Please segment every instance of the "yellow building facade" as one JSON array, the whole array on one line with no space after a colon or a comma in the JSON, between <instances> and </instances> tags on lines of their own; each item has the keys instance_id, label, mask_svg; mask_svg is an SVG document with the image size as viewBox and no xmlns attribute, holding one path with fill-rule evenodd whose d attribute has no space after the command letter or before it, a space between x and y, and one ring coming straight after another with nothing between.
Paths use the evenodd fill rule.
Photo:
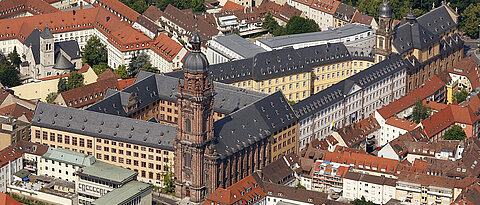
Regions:
<instances>
[{"instance_id":1,"label":"yellow building facade","mask_svg":"<svg viewBox=\"0 0 480 205\"><path fill-rule=\"evenodd\" d=\"M297 49L288 48L260 53L252 58L218 64L212 65L210 70L215 80L242 88L250 89L268 94L270 94L280 90L289 101L297 102L307 98L312 95L361 71L373 65L374 61L373 57L373 53L364 51L350 53L343 43L328 43L328 44Z\"/></svg>"}]
</instances>

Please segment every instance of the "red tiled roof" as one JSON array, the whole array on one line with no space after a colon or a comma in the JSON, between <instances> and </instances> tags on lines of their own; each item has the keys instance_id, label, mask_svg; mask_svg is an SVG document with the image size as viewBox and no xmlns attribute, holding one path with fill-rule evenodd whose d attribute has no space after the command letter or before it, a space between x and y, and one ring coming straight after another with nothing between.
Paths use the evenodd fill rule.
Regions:
<instances>
[{"instance_id":1,"label":"red tiled roof","mask_svg":"<svg viewBox=\"0 0 480 205\"><path fill-rule=\"evenodd\" d=\"M11 39L15 38L19 40L23 43L34 28L44 28L47 24L53 34L70 31L75 31L95 28L100 31L103 35L107 36L109 42L118 49L122 51L130 51L134 50L145 49L149 47L152 40L141 31L133 28L131 24L120 18L117 16L119 15L105 9L102 9L98 8L80 9L82 10L59 12L34 16L23 17L11 19L4 19L0 20L0 40Z\"/></svg>"},{"instance_id":2,"label":"red tiled roof","mask_svg":"<svg viewBox=\"0 0 480 205\"><path fill-rule=\"evenodd\" d=\"M232 1L228 0L223 7L222 6L221 12L228 11L240 10L245 8L245 7Z\"/></svg>"},{"instance_id":3,"label":"red tiled roof","mask_svg":"<svg viewBox=\"0 0 480 205\"><path fill-rule=\"evenodd\" d=\"M163 57L165 59L170 62L175 58L178 53L182 50L183 46L163 33L161 33L161 34L157 36L151 45L151 49L159 55Z\"/></svg>"},{"instance_id":4,"label":"red tiled roof","mask_svg":"<svg viewBox=\"0 0 480 205\"><path fill-rule=\"evenodd\" d=\"M0 167L2 167L9 163L10 162L21 157L23 153L23 151L15 146L12 146L12 145L0 151Z\"/></svg>"},{"instance_id":5,"label":"red tiled roof","mask_svg":"<svg viewBox=\"0 0 480 205\"><path fill-rule=\"evenodd\" d=\"M121 18L126 20L123 21L133 25L137 20L137 19L140 15L139 13L122 3L118 0L97 0L92 4L95 6L100 7L111 13L113 13L116 15L120 15L120 19Z\"/></svg>"},{"instance_id":6,"label":"red tiled roof","mask_svg":"<svg viewBox=\"0 0 480 205\"><path fill-rule=\"evenodd\" d=\"M119 80L118 83L118 88L119 90L123 90L125 88L130 86L135 82L136 78L129 78L131 79L127 79Z\"/></svg>"},{"instance_id":7,"label":"red tiled roof","mask_svg":"<svg viewBox=\"0 0 480 205\"><path fill-rule=\"evenodd\" d=\"M294 16L299 16L303 13L300 10L288 4L285 4L281 5L274 2L272 1L266 0L261 3L259 9L264 11L261 13L264 13L269 12L274 16L286 22L288 22L288 20ZM263 20L263 15L262 18Z\"/></svg>"},{"instance_id":8,"label":"red tiled roof","mask_svg":"<svg viewBox=\"0 0 480 205\"><path fill-rule=\"evenodd\" d=\"M0 205L21 205L23 204L19 202L15 200L15 199L4 193L0 193Z\"/></svg>"},{"instance_id":9,"label":"red tiled roof","mask_svg":"<svg viewBox=\"0 0 480 205\"><path fill-rule=\"evenodd\" d=\"M418 124L407 120L401 119L395 116L392 116L386 120L386 124L399 128L404 130L411 131L415 128Z\"/></svg>"},{"instance_id":10,"label":"red tiled roof","mask_svg":"<svg viewBox=\"0 0 480 205\"><path fill-rule=\"evenodd\" d=\"M395 174L398 161L396 160L383 158L367 154L343 151L336 151L334 152L327 152L325 156L325 161L335 162L348 165L353 165L354 168L358 169L390 174Z\"/></svg>"},{"instance_id":11,"label":"red tiled roof","mask_svg":"<svg viewBox=\"0 0 480 205\"><path fill-rule=\"evenodd\" d=\"M60 11L48 3L41 0L2 0L4 1L0 1L0 18L7 18L10 16L27 11L32 14L34 15L52 13Z\"/></svg>"},{"instance_id":12,"label":"red tiled roof","mask_svg":"<svg viewBox=\"0 0 480 205\"><path fill-rule=\"evenodd\" d=\"M459 75L466 76L470 82L472 86L473 90L480 86L480 69L479 67L473 59L469 56L468 56L457 62L453 67L449 69L449 72L452 73Z\"/></svg>"},{"instance_id":13,"label":"red tiled roof","mask_svg":"<svg viewBox=\"0 0 480 205\"><path fill-rule=\"evenodd\" d=\"M180 10L175 7L169 4L164 11L164 17L178 26L186 30L187 31L187 35L191 35L197 28L199 34L203 40L210 40L214 36L216 36L219 32L217 28L211 25L207 22L201 19L196 19L191 10Z\"/></svg>"},{"instance_id":14,"label":"red tiled roof","mask_svg":"<svg viewBox=\"0 0 480 205\"><path fill-rule=\"evenodd\" d=\"M294 1L305 5L310 7L313 3L314 0L292 0Z\"/></svg>"},{"instance_id":15,"label":"red tiled roof","mask_svg":"<svg viewBox=\"0 0 480 205\"><path fill-rule=\"evenodd\" d=\"M430 101L425 100L424 99L422 103L426 106L431 108L436 111L439 111L448 107L448 105L443 103L438 103L434 101Z\"/></svg>"},{"instance_id":16,"label":"red tiled roof","mask_svg":"<svg viewBox=\"0 0 480 205\"><path fill-rule=\"evenodd\" d=\"M143 17L144 16L151 20L155 22L156 21L163 15L163 11L162 11L157 7L152 5L143 13Z\"/></svg>"},{"instance_id":17,"label":"red tiled roof","mask_svg":"<svg viewBox=\"0 0 480 205\"><path fill-rule=\"evenodd\" d=\"M383 107L377 111L384 119L386 119L410 107L414 105L417 100L422 100L432 95L441 88L445 86L445 83L442 81L435 75L425 83L422 87L418 88L399 99Z\"/></svg>"},{"instance_id":18,"label":"red tiled roof","mask_svg":"<svg viewBox=\"0 0 480 205\"><path fill-rule=\"evenodd\" d=\"M72 107L79 108L93 103L104 98L106 93L106 89L118 89L118 82L116 78L108 78L103 80L80 87L60 93L61 96L65 102L67 106Z\"/></svg>"},{"instance_id":19,"label":"red tiled roof","mask_svg":"<svg viewBox=\"0 0 480 205\"><path fill-rule=\"evenodd\" d=\"M340 4L341 3L340 1L332 0L313 0L313 2L310 7L314 9L319 10L326 13L333 15L335 14L335 12Z\"/></svg>"},{"instance_id":20,"label":"red tiled roof","mask_svg":"<svg viewBox=\"0 0 480 205\"><path fill-rule=\"evenodd\" d=\"M373 17L366 14L362 13L357 10L352 18L351 23L357 23L367 25L371 25L372 21L373 21Z\"/></svg>"},{"instance_id":21,"label":"red tiled roof","mask_svg":"<svg viewBox=\"0 0 480 205\"><path fill-rule=\"evenodd\" d=\"M65 74L59 75L47 77L39 79L39 80L44 81L55 79L57 79L61 77L68 77L70 73ZM80 70L78 70L78 73L83 73L87 72L90 67L88 64L84 64Z\"/></svg>"},{"instance_id":22,"label":"red tiled roof","mask_svg":"<svg viewBox=\"0 0 480 205\"><path fill-rule=\"evenodd\" d=\"M469 125L473 125L474 119L473 114L468 107L464 107L457 105L449 105L448 107L434 114L430 117L422 121L421 124L422 124L426 134L430 138L443 130L448 128L455 123L460 123Z\"/></svg>"},{"instance_id":23,"label":"red tiled roof","mask_svg":"<svg viewBox=\"0 0 480 205\"><path fill-rule=\"evenodd\" d=\"M234 204L247 204L249 201L252 204L263 199L266 196L261 187L251 173L250 175L244 178L236 183L225 189L221 188L216 189L213 193L208 196L206 200L203 204L206 205L210 205L212 202L216 204L218 203L231 205ZM250 191L246 191L248 188ZM251 200L255 198L257 200Z\"/></svg>"},{"instance_id":24,"label":"red tiled roof","mask_svg":"<svg viewBox=\"0 0 480 205\"><path fill-rule=\"evenodd\" d=\"M35 111L28 108L18 103L17 103L2 107L4 108L0 108L0 115L5 116L12 116L16 119L24 115L30 123L33 117L34 112Z\"/></svg>"}]
</instances>

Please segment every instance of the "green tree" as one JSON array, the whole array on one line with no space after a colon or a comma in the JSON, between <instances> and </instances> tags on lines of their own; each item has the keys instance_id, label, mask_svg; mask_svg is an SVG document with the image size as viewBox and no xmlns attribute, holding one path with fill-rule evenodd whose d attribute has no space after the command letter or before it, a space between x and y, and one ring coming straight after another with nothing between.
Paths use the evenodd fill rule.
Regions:
<instances>
[{"instance_id":1,"label":"green tree","mask_svg":"<svg viewBox=\"0 0 480 205\"><path fill-rule=\"evenodd\" d=\"M375 205L372 201L368 201L364 198L366 197L361 196L363 197L360 199L356 199L350 202L350 204L357 205Z\"/></svg>"},{"instance_id":2,"label":"green tree","mask_svg":"<svg viewBox=\"0 0 480 205\"><path fill-rule=\"evenodd\" d=\"M142 68L149 63L149 59L150 60L148 55L144 53L141 53L133 57L129 65L128 71L129 71L131 77L134 77L140 70Z\"/></svg>"},{"instance_id":3,"label":"green tree","mask_svg":"<svg viewBox=\"0 0 480 205\"><path fill-rule=\"evenodd\" d=\"M147 3L143 0L139 0L135 1L133 4L132 3L130 7L137 12L141 14L145 11L148 7Z\"/></svg>"},{"instance_id":4,"label":"green tree","mask_svg":"<svg viewBox=\"0 0 480 205\"><path fill-rule=\"evenodd\" d=\"M57 92L52 92L48 94L45 100L46 100L47 103L53 103L53 101L57 98L58 94Z\"/></svg>"},{"instance_id":5,"label":"green tree","mask_svg":"<svg viewBox=\"0 0 480 205\"><path fill-rule=\"evenodd\" d=\"M274 33L272 32L279 27L281 27L280 26L276 20L273 17L269 11L265 16L264 19L262 23L262 28L265 29L269 30L270 33Z\"/></svg>"},{"instance_id":6,"label":"green tree","mask_svg":"<svg viewBox=\"0 0 480 205\"><path fill-rule=\"evenodd\" d=\"M454 99L457 103L461 103L466 100L467 96L468 98L469 92L464 88L462 88L461 91L456 93L454 97Z\"/></svg>"},{"instance_id":7,"label":"green tree","mask_svg":"<svg viewBox=\"0 0 480 205\"><path fill-rule=\"evenodd\" d=\"M444 136L443 137L444 140L463 140L467 137L465 132L462 128L462 127L458 125L454 125L454 126L446 131Z\"/></svg>"},{"instance_id":8,"label":"green tree","mask_svg":"<svg viewBox=\"0 0 480 205\"><path fill-rule=\"evenodd\" d=\"M423 105L422 100L417 100L414 105L414 106L412 114L412 120L417 123L418 123L427 118L431 115L432 109L430 107Z\"/></svg>"},{"instance_id":9,"label":"green tree","mask_svg":"<svg viewBox=\"0 0 480 205\"><path fill-rule=\"evenodd\" d=\"M167 165L166 169L167 171L163 172L162 175L162 179L164 187L162 188L161 192L165 194L174 194L175 192L174 175L174 174L168 171L169 168Z\"/></svg>"},{"instance_id":10,"label":"green tree","mask_svg":"<svg viewBox=\"0 0 480 205\"><path fill-rule=\"evenodd\" d=\"M12 63L15 68L19 68L20 62L21 64L21 59L17 51L16 46L15 46L13 51L10 53L8 55L10 62Z\"/></svg>"},{"instance_id":11,"label":"green tree","mask_svg":"<svg viewBox=\"0 0 480 205\"><path fill-rule=\"evenodd\" d=\"M108 61L107 57L108 53L105 45L101 42L99 38L95 36L93 36L88 39L87 43L83 49L82 58L83 63L85 63L91 65L91 66L100 64L101 63L107 63Z\"/></svg>"},{"instance_id":12,"label":"green tree","mask_svg":"<svg viewBox=\"0 0 480 205\"><path fill-rule=\"evenodd\" d=\"M108 65L107 63L103 62L101 62L101 63L97 65L93 65L92 68L97 75L98 75L104 72L105 70L110 69L111 69Z\"/></svg>"},{"instance_id":13,"label":"green tree","mask_svg":"<svg viewBox=\"0 0 480 205\"><path fill-rule=\"evenodd\" d=\"M115 71L114 69L114 73L118 75L123 79L127 79L131 77L130 76L127 70L125 65L120 65Z\"/></svg>"},{"instance_id":14,"label":"green tree","mask_svg":"<svg viewBox=\"0 0 480 205\"><path fill-rule=\"evenodd\" d=\"M474 38L479 38L478 33L479 33L480 17L480 3L471 3L465 10L461 15L460 25L459 26L461 31L465 32L469 37Z\"/></svg>"},{"instance_id":15,"label":"green tree","mask_svg":"<svg viewBox=\"0 0 480 205\"><path fill-rule=\"evenodd\" d=\"M357 6L359 11L374 17L377 18L378 18L378 14L379 8L383 1L384 0L360 0L357 2Z\"/></svg>"},{"instance_id":16,"label":"green tree","mask_svg":"<svg viewBox=\"0 0 480 205\"><path fill-rule=\"evenodd\" d=\"M157 0L156 3L157 7L161 9L161 10L165 10L166 7L170 4L175 7L181 10L187 9L191 9L195 12L201 12L206 11L206 7L204 1L205 0Z\"/></svg>"},{"instance_id":17,"label":"green tree","mask_svg":"<svg viewBox=\"0 0 480 205\"><path fill-rule=\"evenodd\" d=\"M62 76L61 76L58 82L57 87L58 90L56 91L59 93L69 90L67 88L67 80Z\"/></svg>"},{"instance_id":18,"label":"green tree","mask_svg":"<svg viewBox=\"0 0 480 205\"><path fill-rule=\"evenodd\" d=\"M302 185L299 183L297 183L296 187L297 185L297 188L301 189L305 189L306 191L306 187Z\"/></svg>"},{"instance_id":19,"label":"green tree","mask_svg":"<svg viewBox=\"0 0 480 205\"><path fill-rule=\"evenodd\" d=\"M67 89L70 90L75 88L80 87L84 85L84 76L81 74L75 71L71 71L67 81Z\"/></svg>"},{"instance_id":20,"label":"green tree","mask_svg":"<svg viewBox=\"0 0 480 205\"><path fill-rule=\"evenodd\" d=\"M293 34L306 33L320 31L320 29L318 25L314 20L301 17L297 16L293 16L288 22L285 27L285 34L290 35L288 34Z\"/></svg>"},{"instance_id":21,"label":"green tree","mask_svg":"<svg viewBox=\"0 0 480 205\"><path fill-rule=\"evenodd\" d=\"M141 70L148 72L156 73L160 73L160 72L157 68L152 66L150 62L146 62L148 63L144 65Z\"/></svg>"},{"instance_id":22,"label":"green tree","mask_svg":"<svg viewBox=\"0 0 480 205\"><path fill-rule=\"evenodd\" d=\"M9 87L13 87L21 84L20 79L17 73L17 71L10 61L4 56L2 56L4 55L0 56L0 80L3 85Z\"/></svg>"}]
</instances>

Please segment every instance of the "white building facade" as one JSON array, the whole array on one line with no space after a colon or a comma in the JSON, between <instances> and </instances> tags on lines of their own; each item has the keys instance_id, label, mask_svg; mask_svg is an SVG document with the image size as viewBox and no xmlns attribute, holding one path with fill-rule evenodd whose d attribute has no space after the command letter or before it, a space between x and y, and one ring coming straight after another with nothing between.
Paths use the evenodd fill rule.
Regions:
<instances>
[{"instance_id":1,"label":"white building facade","mask_svg":"<svg viewBox=\"0 0 480 205\"><path fill-rule=\"evenodd\" d=\"M368 68L344 80L325 89L294 105L294 109L300 117L299 128L299 151L314 139L323 139L332 133L332 128L339 128L361 120L373 114L376 110L405 95L405 86L407 74L407 70L411 65L399 56L395 55L389 59Z\"/></svg>"}]
</instances>

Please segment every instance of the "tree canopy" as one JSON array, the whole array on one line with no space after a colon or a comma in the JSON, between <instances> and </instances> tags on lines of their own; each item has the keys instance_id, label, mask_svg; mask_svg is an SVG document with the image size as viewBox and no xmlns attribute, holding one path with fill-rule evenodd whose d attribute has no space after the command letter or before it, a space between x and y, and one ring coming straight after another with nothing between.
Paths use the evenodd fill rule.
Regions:
<instances>
[{"instance_id":1,"label":"tree canopy","mask_svg":"<svg viewBox=\"0 0 480 205\"><path fill-rule=\"evenodd\" d=\"M149 57L146 53L141 53L133 57L129 65L128 71L129 71L131 77L137 76L136 75L137 73L149 63L150 58Z\"/></svg>"},{"instance_id":2,"label":"tree canopy","mask_svg":"<svg viewBox=\"0 0 480 205\"><path fill-rule=\"evenodd\" d=\"M53 103L53 101L57 98L58 94L59 93L53 92L52 92L48 94L45 100L46 100L47 103Z\"/></svg>"},{"instance_id":3,"label":"tree canopy","mask_svg":"<svg viewBox=\"0 0 480 205\"><path fill-rule=\"evenodd\" d=\"M350 204L357 205L376 205L371 201L367 201L363 195L361 199L356 199L350 202Z\"/></svg>"},{"instance_id":4,"label":"tree canopy","mask_svg":"<svg viewBox=\"0 0 480 205\"><path fill-rule=\"evenodd\" d=\"M454 125L454 126L446 131L444 137L443 135L444 140L463 140L467 137L465 132L462 128L462 127L458 125Z\"/></svg>"},{"instance_id":5,"label":"tree canopy","mask_svg":"<svg viewBox=\"0 0 480 205\"><path fill-rule=\"evenodd\" d=\"M0 80L3 85L9 87L13 87L21 84L16 68L6 57L2 55L1 57L0 55Z\"/></svg>"},{"instance_id":6,"label":"tree canopy","mask_svg":"<svg viewBox=\"0 0 480 205\"><path fill-rule=\"evenodd\" d=\"M150 6L148 5L155 5L163 11L168 5L169 4L181 10L187 9L191 9L195 12L199 12L206 11L206 7L204 3L204 0L121 0L121 2L128 6L137 12L141 14Z\"/></svg>"},{"instance_id":7,"label":"tree canopy","mask_svg":"<svg viewBox=\"0 0 480 205\"><path fill-rule=\"evenodd\" d=\"M16 46L15 46L13 51L12 52L8 54L9 59L11 63L15 68L19 68L20 62L21 64L21 60L20 56L17 51Z\"/></svg>"},{"instance_id":8,"label":"tree canopy","mask_svg":"<svg viewBox=\"0 0 480 205\"><path fill-rule=\"evenodd\" d=\"M465 32L467 35L473 38L479 38L479 34L480 16L480 3L476 3L476 4L472 3L467 7L463 13L461 13L461 18L459 27L461 31Z\"/></svg>"},{"instance_id":9,"label":"tree canopy","mask_svg":"<svg viewBox=\"0 0 480 205\"><path fill-rule=\"evenodd\" d=\"M68 90L67 85L67 80L63 77L61 76L58 82L57 87L57 92L59 93L64 92Z\"/></svg>"},{"instance_id":10,"label":"tree canopy","mask_svg":"<svg viewBox=\"0 0 480 205\"><path fill-rule=\"evenodd\" d=\"M105 70L110 69L111 69L108 65L107 63L103 62L101 62L101 63L97 65L93 65L92 68L97 75L98 75L104 72Z\"/></svg>"},{"instance_id":11,"label":"tree canopy","mask_svg":"<svg viewBox=\"0 0 480 205\"><path fill-rule=\"evenodd\" d=\"M469 92L464 88L462 88L461 91L457 92L454 97L454 99L457 103L461 103L461 102L465 101L469 94Z\"/></svg>"},{"instance_id":12,"label":"tree canopy","mask_svg":"<svg viewBox=\"0 0 480 205\"><path fill-rule=\"evenodd\" d=\"M93 36L88 39L88 40L83 50L82 56L82 60L83 62L92 66L97 65L103 62L103 63L107 63L108 61L107 57L108 55L107 48L106 50L106 45L103 44L98 37L94 36Z\"/></svg>"},{"instance_id":13,"label":"tree canopy","mask_svg":"<svg viewBox=\"0 0 480 205\"><path fill-rule=\"evenodd\" d=\"M152 66L150 62L146 62L148 63L146 64L140 69L147 72L158 73L160 72L157 68Z\"/></svg>"},{"instance_id":14,"label":"tree canopy","mask_svg":"<svg viewBox=\"0 0 480 205\"><path fill-rule=\"evenodd\" d=\"M417 123L418 123L427 118L431 115L432 109L430 107L423 105L422 100L417 100L415 104L414 105L412 116L412 120Z\"/></svg>"},{"instance_id":15,"label":"tree canopy","mask_svg":"<svg viewBox=\"0 0 480 205\"><path fill-rule=\"evenodd\" d=\"M75 71L71 71L67 81L67 89L70 90L79 87L84 86L84 76L81 74Z\"/></svg>"},{"instance_id":16,"label":"tree canopy","mask_svg":"<svg viewBox=\"0 0 480 205\"><path fill-rule=\"evenodd\" d=\"M115 71L114 69L114 73L118 75L123 79L127 79L131 77L130 76L127 70L125 65L120 65Z\"/></svg>"},{"instance_id":17,"label":"tree canopy","mask_svg":"<svg viewBox=\"0 0 480 205\"><path fill-rule=\"evenodd\" d=\"M295 34L306 33L320 31L320 29L318 25L314 20L310 19L306 19L302 17L294 16L289 20L285 27L280 26L270 13L267 13L262 24L262 28L266 29L275 36Z\"/></svg>"}]
</instances>

